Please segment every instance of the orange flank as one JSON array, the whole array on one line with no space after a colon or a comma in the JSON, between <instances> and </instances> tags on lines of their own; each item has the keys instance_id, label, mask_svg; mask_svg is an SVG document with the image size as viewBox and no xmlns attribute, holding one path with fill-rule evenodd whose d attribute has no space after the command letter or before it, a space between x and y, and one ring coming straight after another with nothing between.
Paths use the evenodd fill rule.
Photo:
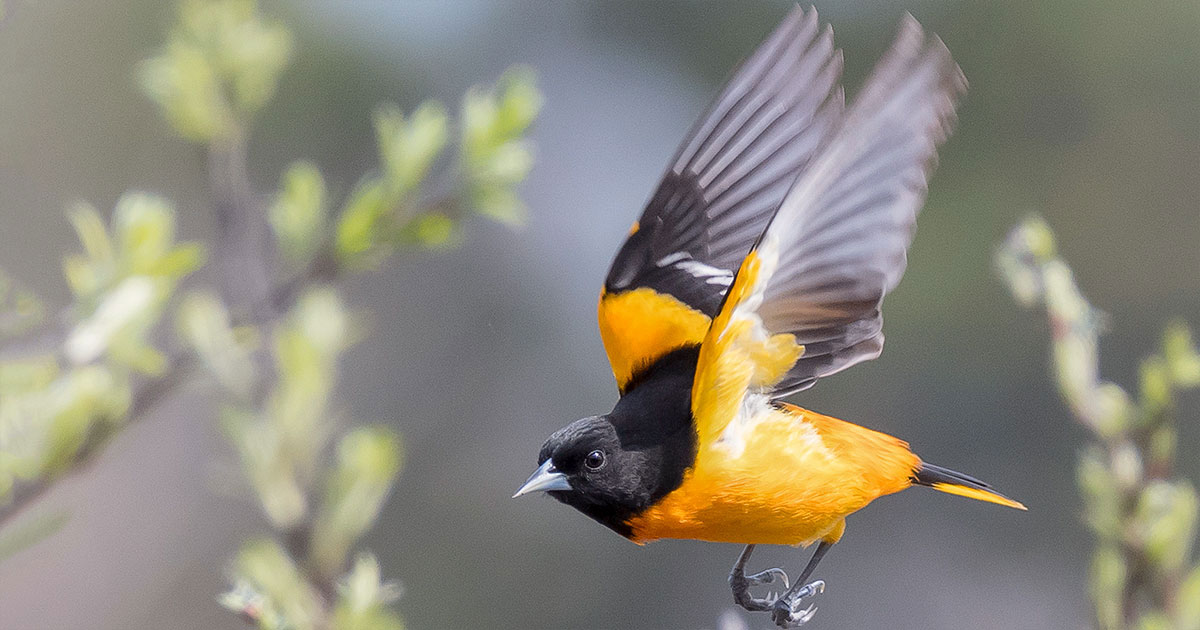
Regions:
<instances>
[{"instance_id":1,"label":"orange flank","mask_svg":"<svg viewBox=\"0 0 1200 630\"><path fill-rule=\"evenodd\" d=\"M818 541L837 543L845 528L844 518L881 496L898 492L912 486L922 463L903 440L789 404L774 406L765 402L760 408L732 421L718 439L708 444L701 443L695 466L686 473L682 486L630 521L634 542L643 543L662 538L695 539L729 543L806 545ZM1024 510L1024 505L983 488L947 482L931 484L935 490Z\"/></svg>"},{"instance_id":2,"label":"orange flank","mask_svg":"<svg viewBox=\"0 0 1200 630\"><path fill-rule=\"evenodd\" d=\"M599 328L619 389L623 393L635 373L669 352L681 347L700 344L709 328L710 318L671 295L659 293L649 288L644 287L633 290L617 293L602 292L598 307Z\"/></svg>"},{"instance_id":3,"label":"orange flank","mask_svg":"<svg viewBox=\"0 0 1200 630\"><path fill-rule=\"evenodd\" d=\"M902 440L849 423L790 405L774 406L764 400L761 406L731 421L716 441L701 443L695 466L686 473L682 486L630 521L633 541L642 543L661 538L680 538L732 543L806 545L816 541L837 542L844 529L844 518L878 497L908 488L921 461Z\"/></svg>"}]
</instances>

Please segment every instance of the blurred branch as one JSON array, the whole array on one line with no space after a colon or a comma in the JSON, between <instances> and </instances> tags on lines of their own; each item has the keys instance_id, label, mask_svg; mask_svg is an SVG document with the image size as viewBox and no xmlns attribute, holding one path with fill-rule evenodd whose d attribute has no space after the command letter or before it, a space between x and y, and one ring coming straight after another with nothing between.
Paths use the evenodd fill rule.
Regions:
<instances>
[{"instance_id":1,"label":"blurred branch","mask_svg":"<svg viewBox=\"0 0 1200 630\"><path fill-rule=\"evenodd\" d=\"M1094 442L1082 452L1078 466L1078 482L1084 501L1086 519L1097 540L1090 577L1090 592L1099 629L1200 630L1200 569L1191 559L1200 503L1191 482L1173 475L1177 440L1175 393L1200 386L1200 359L1186 325L1172 322L1164 336L1161 353L1142 361L1139 392L1136 400L1119 386L1100 378L1098 344L1104 318L1081 294L1066 263L1056 254L1053 234L1041 218L1032 217L1015 227L996 256L998 268L1018 302L1027 307L1044 306L1050 321L1055 372L1058 387L1077 421L1089 431Z\"/></svg>"},{"instance_id":2,"label":"blurred branch","mask_svg":"<svg viewBox=\"0 0 1200 630\"><path fill-rule=\"evenodd\" d=\"M533 157L525 135L541 104L528 70L512 69L492 88L471 88L462 101L456 159L441 173L449 188L431 195L430 174L449 144L451 119L442 104L428 100L409 115L387 103L374 112L380 169L365 175L334 213L318 166L304 160L290 164L270 205L261 204L247 173L247 141L254 118L270 99L292 52L291 32L261 16L254 0L184 0L165 47L139 67L140 84L178 136L206 147L215 236L211 249L218 268L214 290L192 289L178 303L173 299L184 278L204 262L199 244L174 242L174 211L162 198L130 193L121 198L108 225L96 210L82 203L68 213L84 251L66 258L63 269L76 299L57 319L35 333L36 303L0 275L0 332L28 333L0 354L0 528L64 477L85 469L115 433L148 413L179 386L206 372L226 393L221 422L272 530L271 536L244 544L230 571L234 586L219 601L262 629L396 630L402 625L390 606L400 589L382 578L375 558L354 548L374 523L401 467L400 438L384 426L344 427L334 403L341 356L352 340L352 318L332 284L346 274L372 269L397 250L431 250L455 243L461 221L474 214L517 225L525 210L514 189L528 173ZM169 309L187 351L163 352L154 347ZM21 531L3 550L39 540Z\"/></svg>"},{"instance_id":3,"label":"blurred branch","mask_svg":"<svg viewBox=\"0 0 1200 630\"><path fill-rule=\"evenodd\" d=\"M256 202L246 167L246 147L243 129L237 128L209 148L209 175L216 229L216 258L220 267L221 278L220 285L224 299L232 306L249 309L248 316L257 321L265 321L274 314L270 303L269 238L265 216Z\"/></svg>"},{"instance_id":4,"label":"blurred branch","mask_svg":"<svg viewBox=\"0 0 1200 630\"><path fill-rule=\"evenodd\" d=\"M65 476L84 472L117 432L118 426L107 426L91 433L75 454L75 460L68 471L56 477L43 477L26 481L17 481L11 488L7 503L0 504L0 531L11 520L19 517L22 512ZM190 356L181 353L171 356L169 362L172 367L155 379L147 381L134 391L126 422L130 423L136 421L152 411L191 375L194 363Z\"/></svg>"}]
</instances>

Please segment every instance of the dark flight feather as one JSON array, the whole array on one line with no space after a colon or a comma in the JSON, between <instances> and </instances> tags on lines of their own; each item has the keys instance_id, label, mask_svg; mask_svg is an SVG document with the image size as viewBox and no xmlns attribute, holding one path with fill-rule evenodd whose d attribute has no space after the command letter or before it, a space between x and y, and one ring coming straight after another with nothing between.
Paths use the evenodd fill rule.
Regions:
<instances>
[{"instance_id":1,"label":"dark flight feather","mask_svg":"<svg viewBox=\"0 0 1200 630\"><path fill-rule=\"evenodd\" d=\"M843 113L843 98L839 82L842 65L841 52L834 49L831 28L820 28L815 10L795 9L739 69L684 141L639 220L639 228L619 250L606 280L606 290L612 294L644 286L668 294L713 317L738 265L760 235L798 174L805 168Z\"/></svg>"}]
</instances>

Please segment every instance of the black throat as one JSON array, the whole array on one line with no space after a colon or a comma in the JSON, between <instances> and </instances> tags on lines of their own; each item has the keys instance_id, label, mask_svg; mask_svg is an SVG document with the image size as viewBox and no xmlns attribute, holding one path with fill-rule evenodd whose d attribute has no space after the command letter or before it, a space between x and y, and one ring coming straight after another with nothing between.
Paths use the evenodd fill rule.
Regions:
<instances>
[{"instance_id":1,"label":"black throat","mask_svg":"<svg viewBox=\"0 0 1200 630\"><path fill-rule=\"evenodd\" d=\"M602 501L567 501L584 513L625 537L632 536L629 520L653 505L681 485L686 472L695 462L698 436L691 410L691 393L699 352L699 346L686 346L668 353L635 375L625 393L608 416L616 431L621 448L630 463L621 470L621 497L607 497Z\"/></svg>"}]
</instances>

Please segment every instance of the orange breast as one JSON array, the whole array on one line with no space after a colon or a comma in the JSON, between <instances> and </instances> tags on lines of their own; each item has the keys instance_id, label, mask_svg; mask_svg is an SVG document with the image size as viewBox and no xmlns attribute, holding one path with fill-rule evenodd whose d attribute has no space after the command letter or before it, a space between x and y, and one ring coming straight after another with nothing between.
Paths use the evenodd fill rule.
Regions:
<instances>
[{"instance_id":1,"label":"orange breast","mask_svg":"<svg viewBox=\"0 0 1200 630\"><path fill-rule=\"evenodd\" d=\"M642 543L661 538L677 538L748 544L805 544L824 539L834 543L841 534L845 517L881 495L897 492L911 485L910 478L921 462L902 440L791 405L778 409L763 400L759 405L735 418L715 442L701 445L694 468L688 472L682 485L648 510L631 519L634 541Z\"/></svg>"}]
</instances>

